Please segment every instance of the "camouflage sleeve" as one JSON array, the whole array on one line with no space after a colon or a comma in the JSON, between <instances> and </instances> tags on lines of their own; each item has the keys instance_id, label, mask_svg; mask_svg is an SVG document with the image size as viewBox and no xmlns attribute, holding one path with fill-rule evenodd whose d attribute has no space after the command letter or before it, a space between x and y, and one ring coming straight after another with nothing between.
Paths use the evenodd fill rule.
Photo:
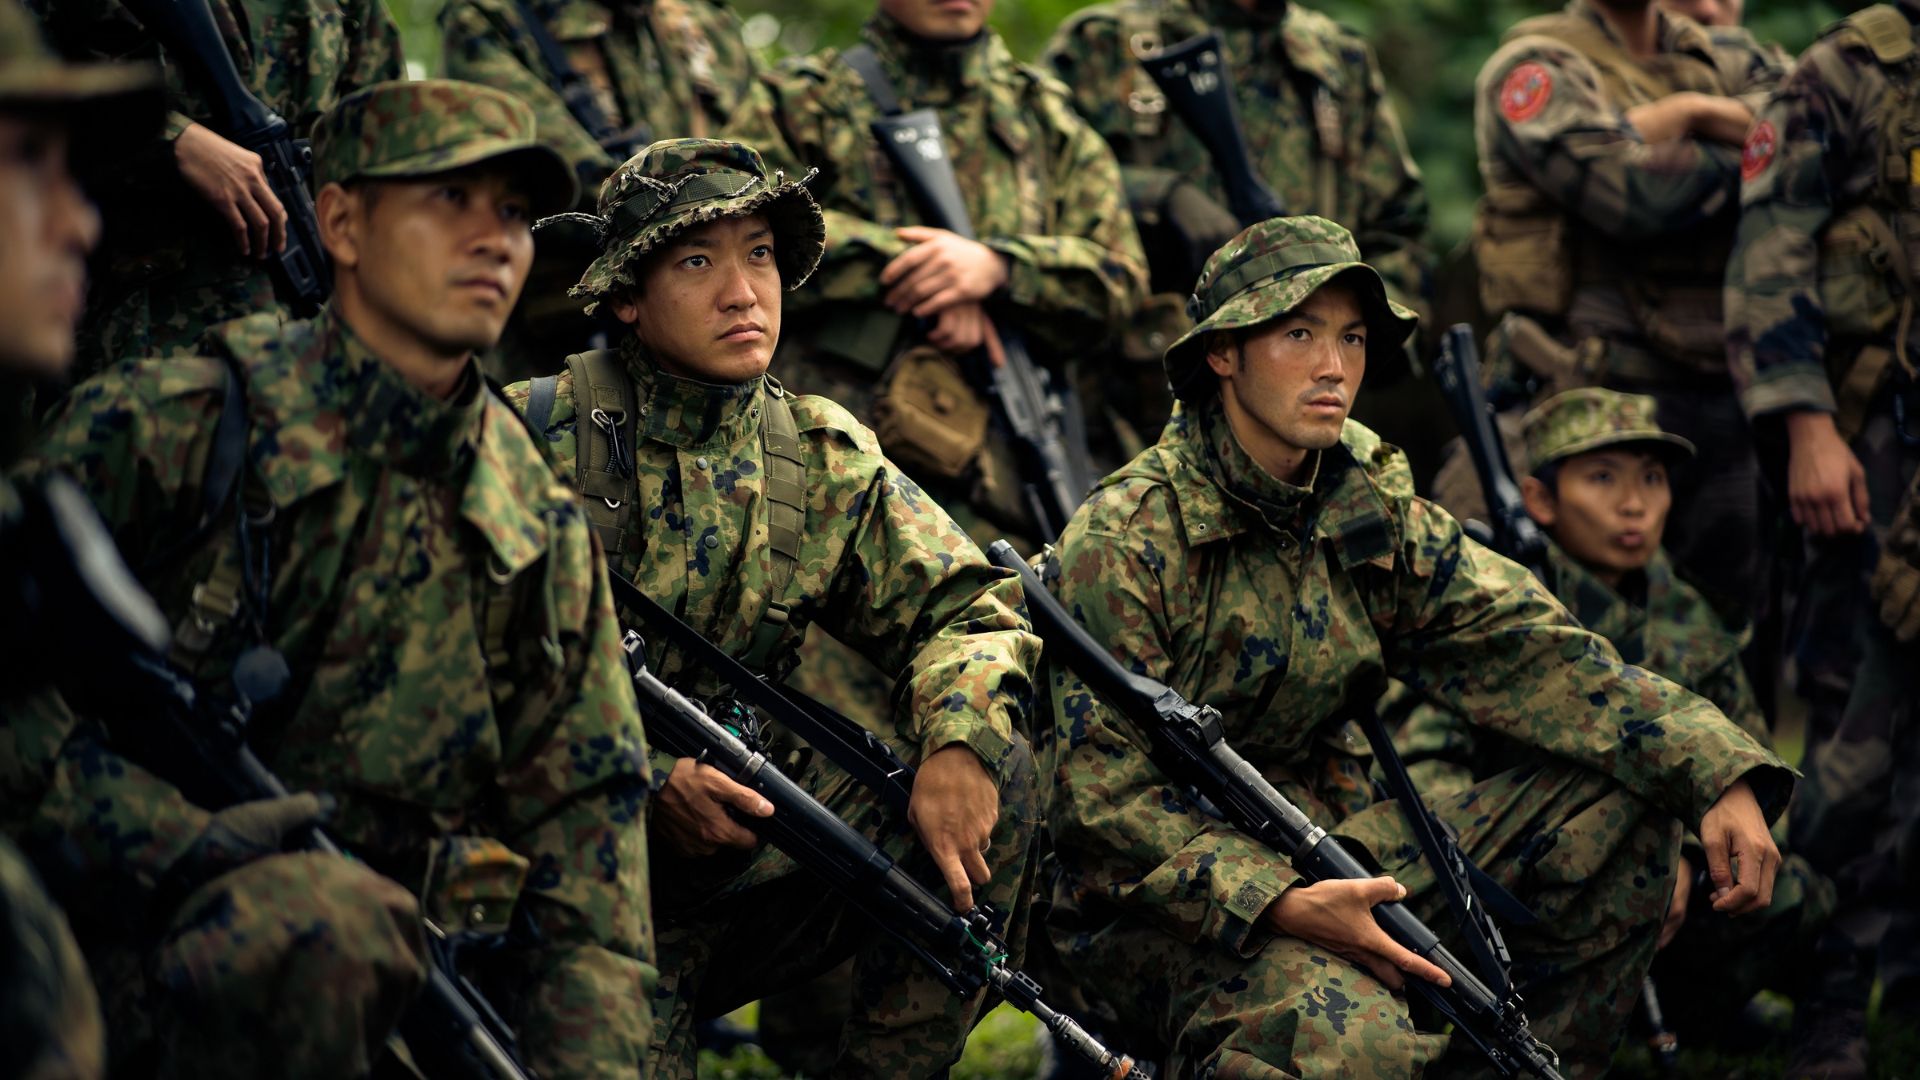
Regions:
<instances>
[{"instance_id":1,"label":"camouflage sleeve","mask_svg":"<svg viewBox=\"0 0 1920 1080\"><path fill-rule=\"evenodd\" d=\"M1070 852L1081 885L1186 942L1215 944L1241 956L1252 956L1270 937L1258 920L1272 899L1301 878L1282 855L1202 811L1149 759L1147 737L1089 693L1077 677L1056 666L1052 675L1056 791L1048 823L1062 852ZM1150 535L1174 513L1169 492L1122 484L1098 490L1062 535L1059 547L1062 575L1056 592L1067 609L1131 671L1178 686L1170 650L1173 612L1204 610L1204 602L1192 596L1187 552L1176 545L1156 545Z\"/></svg>"},{"instance_id":2,"label":"camouflage sleeve","mask_svg":"<svg viewBox=\"0 0 1920 1080\"><path fill-rule=\"evenodd\" d=\"M1454 519L1422 499L1408 502L1395 597L1376 613L1389 673L1438 706L1453 710L1476 725L1613 777L1626 789L1692 826L1735 781L1747 778L1770 817L1784 808L1792 774L1780 759L1731 724L1709 703L1665 678L1624 663L1609 641L1582 628L1526 569L1468 540Z\"/></svg>"},{"instance_id":3,"label":"camouflage sleeve","mask_svg":"<svg viewBox=\"0 0 1920 1080\"><path fill-rule=\"evenodd\" d=\"M1105 4L1074 13L1058 27L1045 48L1039 61L1066 91L1073 110L1113 149L1121 162L1132 160L1132 124L1126 98L1137 86L1151 86L1151 80L1133 59L1124 37L1122 23Z\"/></svg>"},{"instance_id":4,"label":"camouflage sleeve","mask_svg":"<svg viewBox=\"0 0 1920 1080\"><path fill-rule=\"evenodd\" d=\"M377 82L404 79L407 75L402 53L402 41L397 24L381 0L357 0L342 17L346 36L346 57L335 83L336 95L343 96L360 88Z\"/></svg>"},{"instance_id":5,"label":"camouflage sleeve","mask_svg":"<svg viewBox=\"0 0 1920 1080\"><path fill-rule=\"evenodd\" d=\"M605 176L619 165L576 120L526 43L518 21L524 6L515 10L463 0L455 0L442 9L440 19L446 77L488 85L515 95L534 109L538 138L561 154L580 176Z\"/></svg>"},{"instance_id":6,"label":"camouflage sleeve","mask_svg":"<svg viewBox=\"0 0 1920 1080\"><path fill-rule=\"evenodd\" d=\"M1034 707L1030 672L1037 668L1041 642L1029 630L1017 577L992 565L948 514L899 469L882 458L869 487L852 495L848 508L860 517L856 532L829 587L820 622L834 636L874 658L883 670L898 673L895 699L914 729L904 733L925 755L958 742L975 751L997 780L1003 778L1015 731L1024 730Z\"/></svg>"},{"instance_id":7,"label":"camouflage sleeve","mask_svg":"<svg viewBox=\"0 0 1920 1080\"><path fill-rule=\"evenodd\" d=\"M1476 91L1476 113L1482 159L1497 157L1558 205L1604 234L1624 239L1653 238L1701 223L1727 209L1736 191L1740 154L1731 148L1691 138L1648 144L1607 99L1592 64L1565 46L1542 38L1522 38L1497 52L1481 72Z\"/></svg>"},{"instance_id":8,"label":"camouflage sleeve","mask_svg":"<svg viewBox=\"0 0 1920 1080\"><path fill-rule=\"evenodd\" d=\"M1352 170L1361 191L1362 205L1355 223L1354 237L1364 259L1382 275L1392 298L1427 318L1430 285L1431 255L1426 246L1429 206L1420 171L1413 160L1396 112L1388 96L1380 68L1369 47L1365 49L1368 95L1372 103L1372 117Z\"/></svg>"},{"instance_id":9,"label":"camouflage sleeve","mask_svg":"<svg viewBox=\"0 0 1920 1080\"><path fill-rule=\"evenodd\" d=\"M1874 182L1878 168L1877 141L1860 131L1885 85L1870 57L1828 39L1816 42L1758 116L1744 153L1741 220L1727 269L1726 318L1730 367L1746 412L1752 419L1792 411L1834 412L1836 404L1827 368L1828 319L1819 284L1819 236L1841 206L1859 200Z\"/></svg>"}]
</instances>

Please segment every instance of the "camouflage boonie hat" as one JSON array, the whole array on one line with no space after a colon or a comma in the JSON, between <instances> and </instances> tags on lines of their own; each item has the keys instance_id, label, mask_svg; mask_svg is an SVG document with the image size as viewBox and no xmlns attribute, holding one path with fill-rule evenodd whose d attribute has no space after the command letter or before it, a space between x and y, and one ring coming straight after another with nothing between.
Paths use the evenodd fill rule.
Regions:
<instances>
[{"instance_id":1,"label":"camouflage boonie hat","mask_svg":"<svg viewBox=\"0 0 1920 1080\"><path fill-rule=\"evenodd\" d=\"M759 214L766 216L775 238L774 255L786 291L796 289L809 278L824 253L825 229L824 216L805 186L818 170L788 183L783 170L769 170L757 150L744 144L720 140L676 139L653 143L619 168L601 187L596 215L563 215L589 221L601 232L601 253L568 294L589 301L585 311L590 313L620 286L633 286L643 257L692 226L719 219Z\"/></svg>"},{"instance_id":2,"label":"camouflage boonie hat","mask_svg":"<svg viewBox=\"0 0 1920 1080\"><path fill-rule=\"evenodd\" d=\"M66 64L45 45L36 19L16 0L0 0L0 109L19 108L56 111L71 114L70 139L95 149L159 130L165 115L159 67L145 63L109 64Z\"/></svg>"},{"instance_id":3,"label":"camouflage boonie hat","mask_svg":"<svg viewBox=\"0 0 1920 1080\"><path fill-rule=\"evenodd\" d=\"M484 86L450 79L378 82L350 94L321 116L312 129L315 187L362 178L395 179L426 176L502 159L524 168L535 215L549 214L572 205L579 182L563 157L535 139L535 117L531 108L515 96Z\"/></svg>"},{"instance_id":4,"label":"camouflage boonie hat","mask_svg":"<svg viewBox=\"0 0 1920 1080\"><path fill-rule=\"evenodd\" d=\"M1418 323L1413 312L1389 300L1381 275L1362 260L1348 230L1319 216L1273 218L1247 228L1210 256L1187 303L1187 314L1196 324L1166 350L1164 364L1174 395L1185 402L1205 364L1207 335L1215 331L1250 328L1283 316L1332 279L1346 274L1357 288L1369 328L1368 353L1401 347Z\"/></svg>"},{"instance_id":5,"label":"camouflage boonie hat","mask_svg":"<svg viewBox=\"0 0 1920 1080\"><path fill-rule=\"evenodd\" d=\"M1648 444L1668 456L1690 459L1697 449L1690 441L1661 429L1656 422L1656 400L1650 396L1629 394L1598 388L1582 388L1559 393L1528 412L1523 419L1523 437L1530 470L1535 470L1580 453L1620 444Z\"/></svg>"}]
</instances>

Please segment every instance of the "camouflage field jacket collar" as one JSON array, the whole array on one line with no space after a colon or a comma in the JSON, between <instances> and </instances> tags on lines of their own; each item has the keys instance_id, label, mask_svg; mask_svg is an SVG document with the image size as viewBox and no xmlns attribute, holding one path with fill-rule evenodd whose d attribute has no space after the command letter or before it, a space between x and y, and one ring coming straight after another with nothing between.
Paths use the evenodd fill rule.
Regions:
<instances>
[{"instance_id":1,"label":"camouflage field jacket collar","mask_svg":"<svg viewBox=\"0 0 1920 1080\"><path fill-rule=\"evenodd\" d=\"M935 43L909 35L901 25L884 14L877 14L862 26L861 39L874 49L906 107L925 106L936 107L958 101L992 84L999 73L1014 70L1014 59L1001 39L990 29L963 43Z\"/></svg>"},{"instance_id":2,"label":"camouflage field jacket collar","mask_svg":"<svg viewBox=\"0 0 1920 1080\"><path fill-rule=\"evenodd\" d=\"M690 451L717 450L733 446L758 433L764 375L739 384L714 384L680 377L661 370L653 357L635 337L628 336L620 347L624 364L634 381L639 412L638 437Z\"/></svg>"},{"instance_id":3,"label":"camouflage field jacket collar","mask_svg":"<svg viewBox=\"0 0 1920 1080\"><path fill-rule=\"evenodd\" d=\"M1657 14L1659 25L1657 50L1661 53L1691 52L1700 55L1711 63L1712 41L1705 29L1691 20L1677 19L1662 9ZM1626 45L1614 28L1589 0L1569 0L1564 10L1565 14L1592 22L1612 41L1626 52Z\"/></svg>"}]
</instances>

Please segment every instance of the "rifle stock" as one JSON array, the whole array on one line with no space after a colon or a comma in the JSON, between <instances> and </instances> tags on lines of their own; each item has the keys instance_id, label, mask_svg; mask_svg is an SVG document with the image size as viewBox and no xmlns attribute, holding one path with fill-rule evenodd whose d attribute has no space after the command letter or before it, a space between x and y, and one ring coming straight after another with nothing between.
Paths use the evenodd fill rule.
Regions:
<instances>
[{"instance_id":1,"label":"rifle stock","mask_svg":"<svg viewBox=\"0 0 1920 1080\"><path fill-rule=\"evenodd\" d=\"M1225 741L1219 714L1212 707L1194 705L1163 683L1125 670L1055 599L1035 572L1004 539L989 546L989 560L1021 575L1033 627L1042 638L1049 656L1079 677L1093 695L1122 716L1149 741L1149 758L1175 781L1193 786L1237 829L1283 854L1309 881L1374 877L1352 853L1287 799ZM1405 904L1389 901L1373 908L1375 919L1393 939L1447 972L1453 984L1445 988L1414 978L1407 982L1473 1042L1503 1076L1530 1074L1543 1080L1561 1080L1555 1057L1532 1038L1517 994L1502 999L1452 954L1438 938Z\"/></svg>"},{"instance_id":2,"label":"rifle stock","mask_svg":"<svg viewBox=\"0 0 1920 1080\"><path fill-rule=\"evenodd\" d=\"M1228 195L1229 206L1244 228L1288 213L1278 195L1265 183L1253 166L1231 88L1231 77L1217 33L1210 31L1161 50L1137 57L1176 115L1204 146Z\"/></svg>"},{"instance_id":3,"label":"rifle stock","mask_svg":"<svg viewBox=\"0 0 1920 1080\"><path fill-rule=\"evenodd\" d=\"M1524 565L1540 577L1545 564L1547 546L1545 536L1527 512L1506 449L1482 389L1478 349L1470 326L1458 323L1445 331L1434 370L1445 400L1471 456L1487 505L1495 550Z\"/></svg>"},{"instance_id":4,"label":"rifle stock","mask_svg":"<svg viewBox=\"0 0 1920 1080\"><path fill-rule=\"evenodd\" d=\"M273 253L273 269L282 298L299 318L315 314L331 292L329 264L308 185L311 169L311 151L304 141L294 138L286 121L261 102L243 82L205 0L123 0L125 8L159 41L166 55L186 71L190 81L204 93L215 114L212 126L221 136L259 155L270 188L287 214L285 251Z\"/></svg>"}]
</instances>

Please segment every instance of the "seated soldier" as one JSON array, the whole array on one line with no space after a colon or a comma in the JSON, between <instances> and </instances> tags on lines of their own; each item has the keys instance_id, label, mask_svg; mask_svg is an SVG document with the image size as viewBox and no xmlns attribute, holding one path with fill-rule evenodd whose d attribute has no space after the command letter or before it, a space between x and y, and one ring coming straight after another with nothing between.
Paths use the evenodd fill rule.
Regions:
<instances>
[{"instance_id":1,"label":"seated soldier","mask_svg":"<svg viewBox=\"0 0 1920 1080\"><path fill-rule=\"evenodd\" d=\"M1791 771L1703 699L1634 666L1577 622L1522 568L1469 541L1454 520L1414 494L1405 457L1347 416L1369 360L1408 337L1415 317L1393 303L1343 227L1311 216L1258 223L1211 257L1188 305L1197 325L1165 354L1179 408L1158 443L1100 485L1059 541L1060 599L1123 664L1219 711L1226 739L1315 821L1364 848L1387 877L1307 883L1281 854L1217 819L1150 761L1142 735L1066 674L1054 677L1056 789L1049 821L1061 869L1050 934L1083 989L1103 995L1127 1029L1164 1046L1176 1075L1410 1077L1445 1053L1456 1067L1477 1068L1472 1045L1450 1047L1433 1015L1398 994L1410 978L1444 982L1445 974L1388 938L1370 916L1372 905L1402 897L1431 927L1453 926L1398 805L1377 796L1346 716L1374 700L1386 675L1529 748L1526 761L1432 807L1471 859L1539 916L1534 925L1505 927L1534 1035L1558 1051L1569 1078L1604 1073L1653 953L1677 861L1682 820L1697 824L1711 870L1713 908L1734 915L1768 904L1780 855L1767 829L1790 793Z\"/></svg>"},{"instance_id":2,"label":"seated soldier","mask_svg":"<svg viewBox=\"0 0 1920 1080\"><path fill-rule=\"evenodd\" d=\"M1674 498L1668 475L1693 455L1693 444L1658 427L1653 398L1602 389L1580 389L1559 394L1527 413L1523 424L1525 461L1533 473L1520 481L1528 512L1549 537L1542 580L1587 628L1609 640L1626 661L1660 674L1709 700L1757 742L1771 748L1771 737L1740 658L1747 634L1727 626L1698 590L1682 578L1660 545ZM1833 885L1797 855L1786 855L1765 916L1727 921L1695 905L1694 881L1705 865L1696 841L1689 836L1675 880L1654 972L1669 1003L1668 1017L1690 1042L1693 1037L1740 1034L1725 1027L1759 988L1789 991L1833 905ZM1381 710L1407 713L1395 740L1422 794L1432 800L1455 794L1523 759L1526 749L1500 740L1480 740L1476 728L1456 712L1424 703L1397 687ZM1775 830L1776 843L1785 843L1784 820Z\"/></svg>"}]
</instances>

